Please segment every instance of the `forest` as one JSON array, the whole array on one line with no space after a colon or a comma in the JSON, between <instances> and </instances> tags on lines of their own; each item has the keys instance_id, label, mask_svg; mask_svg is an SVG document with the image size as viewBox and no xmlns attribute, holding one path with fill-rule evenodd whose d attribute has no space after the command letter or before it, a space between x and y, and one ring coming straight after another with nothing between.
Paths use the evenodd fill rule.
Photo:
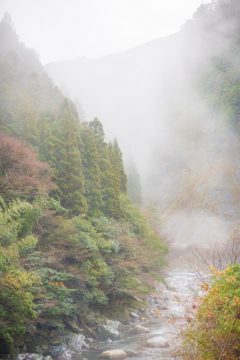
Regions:
<instances>
[{"instance_id":1,"label":"forest","mask_svg":"<svg viewBox=\"0 0 240 360\"><path fill-rule=\"evenodd\" d=\"M104 317L113 315L117 307L118 318L128 318L130 312L140 304L151 287L150 279L154 271L162 268L167 247L139 210L129 199L127 193L127 179L124 168L121 151L116 140L110 143L106 141L102 124L97 118L88 122L81 122L74 104L61 93L50 81L35 54L19 41L9 15L5 15L0 24L0 183L0 275L0 343L1 352L14 354L27 344L31 348L34 342L50 342L66 329L91 328L93 333Z\"/></svg>"}]
</instances>

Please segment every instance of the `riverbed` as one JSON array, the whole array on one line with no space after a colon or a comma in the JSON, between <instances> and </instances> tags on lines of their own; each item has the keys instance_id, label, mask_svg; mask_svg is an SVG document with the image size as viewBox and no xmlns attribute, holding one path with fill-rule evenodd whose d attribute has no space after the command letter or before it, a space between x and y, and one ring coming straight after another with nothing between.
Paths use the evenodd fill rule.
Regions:
<instances>
[{"instance_id":1,"label":"riverbed","mask_svg":"<svg viewBox=\"0 0 240 360\"><path fill-rule=\"evenodd\" d=\"M168 360L181 359L182 333L187 326L193 316L196 299L200 293L200 285L196 273L176 268L165 273L165 284L159 283L156 287L156 291L154 295L149 296L148 301L149 306L146 312L137 318L132 326L136 326L140 325L146 327L146 332L140 333L129 332L121 333L121 339L113 341L108 340L103 342L99 341L93 344L83 355L86 359L91 360L99 359L102 352L115 349L122 350L128 354L132 359L145 360L159 360L163 359Z\"/></svg>"}]
</instances>

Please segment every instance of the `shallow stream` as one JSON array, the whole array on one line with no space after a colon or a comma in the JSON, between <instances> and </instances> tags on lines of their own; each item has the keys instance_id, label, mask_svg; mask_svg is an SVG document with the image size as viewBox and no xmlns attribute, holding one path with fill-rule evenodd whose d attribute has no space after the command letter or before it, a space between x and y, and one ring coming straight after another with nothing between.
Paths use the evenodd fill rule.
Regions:
<instances>
[{"instance_id":1,"label":"shallow stream","mask_svg":"<svg viewBox=\"0 0 240 360\"><path fill-rule=\"evenodd\" d=\"M145 317L143 316L136 320L136 325L142 325L150 330L148 332L140 334L122 333L120 340L100 342L92 343L93 346L82 355L89 360L94 360L99 359L101 352L109 350L120 349L130 354L132 359L145 360L164 359L166 360L181 359L180 353L181 347L182 332L186 327L192 315L195 300L200 291L199 282L195 273L174 269L166 273L165 278L165 285L158 284L155 295L149 297L149 307ZM161 337L168 343L163 347L160 346L154 347L149 346L148 340Z\"/></svg>"}]
</instances>

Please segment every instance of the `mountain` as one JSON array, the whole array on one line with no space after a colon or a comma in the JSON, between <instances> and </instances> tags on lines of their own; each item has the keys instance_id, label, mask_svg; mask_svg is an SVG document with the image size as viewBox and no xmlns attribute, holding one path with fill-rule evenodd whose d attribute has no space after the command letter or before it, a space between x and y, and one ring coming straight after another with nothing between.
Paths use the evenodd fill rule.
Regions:
<instances>
[{"instance_id":1,"label":"mountain","mask_svg":"<svg viewBox=\"0 0 240 360\"><path fill-rule=\"evenodd\" d=\"M63 83L72 99L78 99L82 106L87 119L97 116L103 121L108 136L117 135L125 157L134 157L142 182L142 193L144 201L155 203L162 211L164 222L167 217L166 234L179 243L183 243L187 237L190 243L203 241L207 244L220 236L216 228L221 228L225 238L229 238L228 221L236 221L239 211L239 158L240 144L239 140L240 108L239 99L240 59L239 52L240 4L238 0L218 0L200 6L192 18L184 24L179 32L165 38L155 40L141 46L98 59L88 59L84 58L48 64L45 68L49 75L60 87ZM189 217L195 224L195 231L189 236ZM182 226L183 231L179 233L177 229L184 223L186 227Z\"/></svg>"},{"instance_id":2,"label":"mountain","mask_svg":"<svg viewBox=\"0 0 240 360\"><path fill-rule=\"evenodd\" d=\"M172 157L171 148L175 147L175 155L179 150L176 142L183 142L182 136L178 134L179 128L186 127L184 117L195 117L189 125L194 133L199 126L195 109L189 110L189 104L194 107L196 102L202 102L202 95L199 91L198 84L201 74L207 71L210 60L224 52L236 38L239 27L239 3L235 0L230 1L220 0L207 5L203 5L197 10L192 19L187 22L178 33L123 52L97 59L82 58L73 60L50 63L45 68L51 78L75 100L81 103L86 118L91 119L97 116L103 121L108 137L117 136L125 154L132 154L138 165L144 184L144 196L153 200L158 189L165 186L159 183L159 173L164 174L166 170L160 166L168 158ZM173 167L180 166L185 160L174 156L176 160L168 159L174 162ZM204 104L201 110L200 118L203 112L208 112L208 105ZM149 187L154 187L152 194L148 194ZM186 116L185 111L191 113Z\"/></svg>"}]
</instances>

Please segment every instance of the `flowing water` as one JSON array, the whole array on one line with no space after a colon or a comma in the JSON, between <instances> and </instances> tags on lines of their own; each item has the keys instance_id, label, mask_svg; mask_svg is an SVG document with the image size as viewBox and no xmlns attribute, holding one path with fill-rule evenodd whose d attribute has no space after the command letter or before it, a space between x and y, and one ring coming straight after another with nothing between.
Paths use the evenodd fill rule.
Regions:
<instances>
[{"instance_id":1,"label":"flowing water","mask_svg":"<svg viewBox=\"0 0 240 360\"><path fill-rule=\"evenodd\" d=\"M93 348L84 353L84 357L90 360L98 359L103 351L115 349L121 349L130 354L132 359L144 360L159 359L157 360L165 359L166 360L181 359L179 349L181 349L181 333L186 327L193 312L194 302L196 298L200 293L199 282L195 273L189 271L174 269L166 273L165 278L165 285L158 284L155 295L149 297L149 308L145 316L141 317L135 322L149 328L149 333L131 335L131 332L124 335L123 333L121 339L113 342L98 342L94 344ZM151 347L147 344L148 340L157 337L162 337L169 343L164 347Z\"/></svg>"}]
</instances>

